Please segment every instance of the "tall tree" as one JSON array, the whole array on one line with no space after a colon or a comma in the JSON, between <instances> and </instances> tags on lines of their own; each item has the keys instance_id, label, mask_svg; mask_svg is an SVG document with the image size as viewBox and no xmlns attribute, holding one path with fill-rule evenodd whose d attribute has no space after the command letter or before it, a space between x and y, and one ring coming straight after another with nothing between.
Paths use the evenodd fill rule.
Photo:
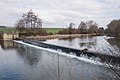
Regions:
<instances>
[{"instance_id":1,"label":"tall tree","mask_svg":"<svg viewBox=\"0 0 120 80\"><path fill-rule=\"evenodd\" d=\"M85 22L83 21L82 20L78 27L79 33L84 33L82 34L87 33L87 26Z\"/></svg>"},{"instance_id":2,"label":"tall tree","mask_svg":"<svg viewBox=\"0 0 120 80\"><path fill-rule=\"evenodd\" d=\"M80 21L82 22L80 23L78 29L87 29L87 26L85 22L84 21Z\"/></svg>"},{"instance_id":3,"label":"tall tree","mask_svg":"<svg viewBox=\"0 0 120 80\"><path fill-rule=\"evenodd\" d=\"M35 15L31 9L30 11L25 14L23 14L22 18L16 23L16 27L19 29L20 27L20 29L29 28L42 28L42 21L39 17L38 19L38 15Z\"/></svg>"},{"instance_id":4,"label":"tall tree","mask_svg":"<svg viewBox=\"0 0 120 80\"><path fill-rule=\"evenodd\" d=\"M90 33L98 33L99 32L98 25L96 22L92 21L88 21L89 28L88 31Z\"/></svg>"},{"instance_id":5,"label":"tall tree","mask_svg":"<svg viewBox=\"0 0 120 80\"><path fill-rule=\"evenodd\" d=\"M81 22L78 28L81 34L82 33L98 33L98 27L97 23L92 20L90 20L86 22L82 21Z\"/></svg>"},{"instance_id":6,"label":"tall tree","mask_svg":"<svg viewBox=\"0 0 120 80\"><path fill-rule=\"evenodd\" d=\"M86 22L87 29L89 29L93 24L94 26L94 21L92 20L90 20Z\"/></svg>"},{"instance_id":7,"label":"tall tree","mask_svg":"<svg viewBox=\"0 0 120 80\"><path fill-rule=\"evenodd\" d=\"M97 25L91 25L89 29L88 30L89 33L98 33L99 32L98 27Z\"/></svg>"},{"instance_id":8,"label":"tall tree","mask_svg":"<svg viewBox=\"0 0 120 80\"><path fill-rule=\"evenodd\" d=\"M72 34L73 28L75 25L74 23L70 23L69 26L68 31L69 29L69 34Z\"/></svg>"}]
</instances>

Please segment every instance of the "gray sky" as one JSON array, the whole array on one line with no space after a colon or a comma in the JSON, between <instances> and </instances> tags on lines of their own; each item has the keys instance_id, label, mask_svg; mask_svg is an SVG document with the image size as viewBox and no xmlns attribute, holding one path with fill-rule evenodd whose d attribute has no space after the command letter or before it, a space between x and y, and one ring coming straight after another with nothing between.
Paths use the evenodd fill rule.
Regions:
<instances>
[{"instance_id":1,"label":"gray sky","mask_svg":"<svg viewBox=\"0 0 120 80\"><path fill-rule=\"evenodd\" d=\"M116 19L120 19L120 0L0 0L0 25L13 26L14 26L15 22L21 18L22 14L27 12L31 9L33 9L33 13L34 11L36 15L37 13L39 16L43 21L43 27L58 27L62 28L63 27L67 27L71 22L76 24L75 25L77 28L79 24L82 20L83 21L93 20L97 22L99 26L103 26L105 27L111 20Z\"/></svg>"}]
</instances>

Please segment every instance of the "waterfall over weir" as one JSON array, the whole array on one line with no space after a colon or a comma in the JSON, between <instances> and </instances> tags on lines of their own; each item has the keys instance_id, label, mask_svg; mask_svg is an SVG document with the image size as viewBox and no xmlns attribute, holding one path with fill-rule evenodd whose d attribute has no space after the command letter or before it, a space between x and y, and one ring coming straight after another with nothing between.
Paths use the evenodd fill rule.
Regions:
<instances>
[{"instance_id":1,"label":"waterfall over weir","mask_svg":"<svg viewBox=\"0 0 120 80\"><path fill-rule=\"evenodd\" d=\"M114 67L118 69L120 69L120 57L119 56L115 56L103 54L101 54L97 52L90 52L86 50L82 50L71 48L61 46L55 45L50 44L39 41L34 41L36 40L32 41L34 40L22 40L23 42L37 46L41 47L46 48L57 50L59 50L66 53L67 54L74 55L78 57L81 57L96 61L97 61L106 65L110 67Z\"/></svg>"}]
</instances>

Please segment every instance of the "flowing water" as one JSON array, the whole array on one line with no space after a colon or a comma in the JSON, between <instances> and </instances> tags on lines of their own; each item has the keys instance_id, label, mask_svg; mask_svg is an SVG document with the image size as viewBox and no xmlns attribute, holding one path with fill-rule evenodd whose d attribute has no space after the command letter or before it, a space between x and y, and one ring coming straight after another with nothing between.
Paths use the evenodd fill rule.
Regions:
<instances>
[{"instance_id":1,"label":"flowing water","mask_svg":"<svg viewBox=\"0 0 120 80\"><path fill-rule=\"evenodd\" d=\"M97 62L80 57L72 56L68 54L62 53L62 52L44 48L32 45L19 41L17 43L12 41L0 41L0 80L119 80L119 79L113 71L109 68L100 64ZM120 41L118 45L118 43L115 39L106 37L104 36L100 37L90 37L86 36L88 37L83 37L79 38L62 40L54 39L56 40L51 40L45 41L48 43L55 44L59 45L72 47L80 49L88 48L93 51L95 50L103 52L101 51L105 52L104 53L109 51L110 52L106 54L112 53L111 50L107 50L107 49L111 49L117 51L114 53L119 54L118 51L119 51L119 47ZM116 70L116 72L119 72L119 70ZM100 47L99 45L100 43Z\"/></svg>"}]
</instances>

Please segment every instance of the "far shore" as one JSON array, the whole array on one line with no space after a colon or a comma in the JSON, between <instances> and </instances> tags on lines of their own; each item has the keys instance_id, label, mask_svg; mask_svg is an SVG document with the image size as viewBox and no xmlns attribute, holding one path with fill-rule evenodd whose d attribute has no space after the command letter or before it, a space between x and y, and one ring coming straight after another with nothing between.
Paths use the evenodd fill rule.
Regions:
<instances>
[{"instance_id":1,"label":"far shore","mask_svg":"<svg viewBox=\"0 0 120 80\"><path fill-rule=\"evenodd\" d=\"M26 37L26 39L34 40L38 40L42 41L50 39L58 39L71 38L75 38L83 36L90 36L91 35L92 36L97 34L63 34L65 35L56 34L54 35L50 35L44 36L38 36L40 35Z\"/></svg>"}]
</instances>

